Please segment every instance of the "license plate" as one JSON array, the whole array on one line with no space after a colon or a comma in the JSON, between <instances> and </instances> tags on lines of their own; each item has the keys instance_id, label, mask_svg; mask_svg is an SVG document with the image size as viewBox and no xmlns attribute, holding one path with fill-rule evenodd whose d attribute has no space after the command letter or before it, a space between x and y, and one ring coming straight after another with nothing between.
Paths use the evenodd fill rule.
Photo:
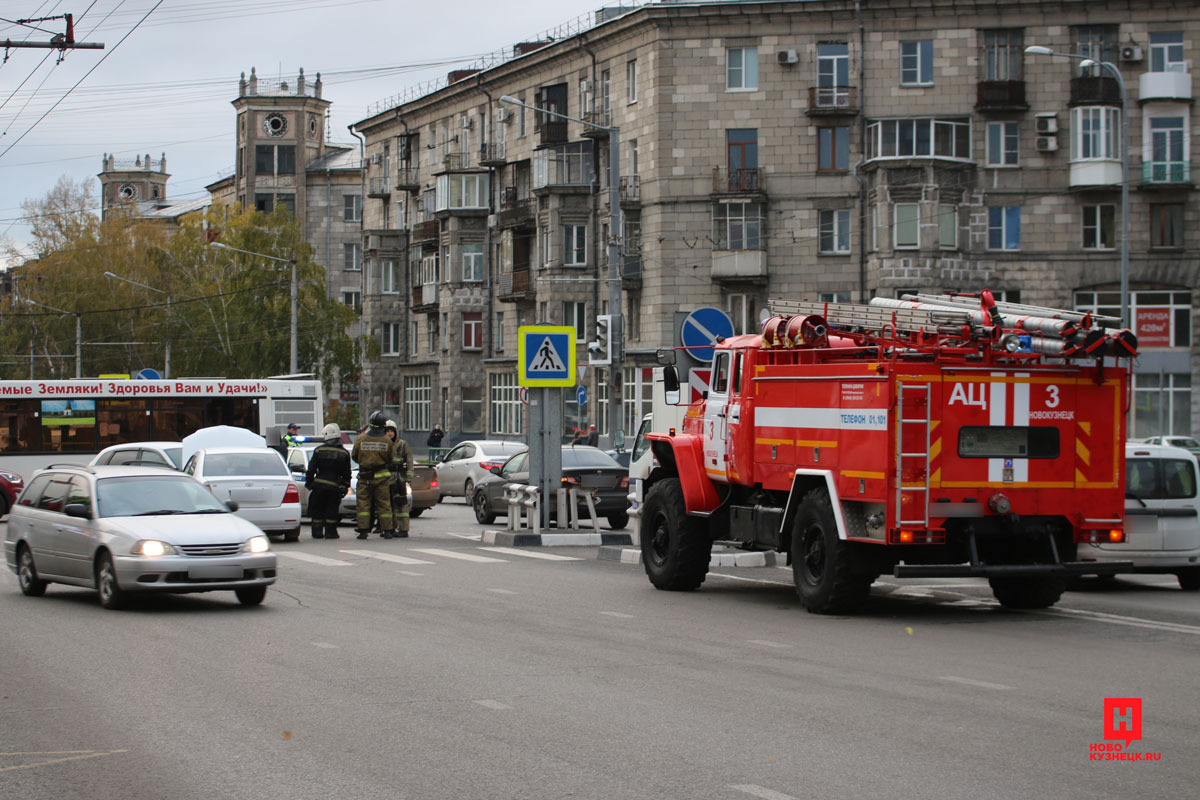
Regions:
<instances>
[{"instance_id":1,"label":"license plate","mask_svg":"<svg viewBox=\"0 0 1200 800\"><path fill-rule=\"evenodd\" d=\"M243 567L236 565L225 565L207 564L190 566L188 572L190 578L195 579L237 579L242 577L244 572Z\"/></svg>"},{"instance_id":2,"label":"license plate","mask_svg":"<svg viewBox=\"0 0 1200 800\"><path fill-rule=\"evenodd\" d=\"M581 479L581 485L586 488L610 488L613 483L612 478L604 475L584 475Z\"/></svg>"}]
</instances>

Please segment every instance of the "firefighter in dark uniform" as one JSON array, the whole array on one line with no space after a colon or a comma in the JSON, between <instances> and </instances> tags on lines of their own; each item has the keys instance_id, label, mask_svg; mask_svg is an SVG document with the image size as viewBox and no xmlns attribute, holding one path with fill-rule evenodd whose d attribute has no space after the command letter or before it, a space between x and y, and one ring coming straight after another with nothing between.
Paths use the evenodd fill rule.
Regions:
<instances>
[{"instance_id":1,"label":"firefighter in dark uniform","mask_svg":"<svg viewBox=\"0 0 1200 800\"><path fill-rule=\"evenodd\" d=\"M395 446L384 430L386 419L382 412L376 411L370 416L368 429L355 440L351 455L353 459L359 466L356 503L356 527L358 539L367 539L370 530L373 504L381 527L383 538L391 539L394 525L390 499L390 466L394 458Z\"/></svg>"},{"instance_id":2,"label":"firefighter in dark uniform","mask_svg":"<svg viewBox=\"0 0 1200 800\"><path fill-rule=\"evenodd\" d=\"M322 431L324 443L315 448L310 457L304 485L310 490L308 508L312 523L312 538L340 539L337 527L341 500L348 492L351 482L351 459L341 442L341 431L337 424L328 424Z\"/></svg>"},{"instance_id":3,"label":"firefighter in dark uniform","mask_svg":"<svg viewBox=\"0 0 1200 800\"><path fill-rule=\"evenodd\" d=\"M395 454L391 466L391 500L395 524L394 535L398 538L407 538L409 534L410 520L408 497L408 483L412 480L414 459L410 445L403 438L399 437L397 424L389 419L385 426L385 433L395 442Z\"/></svg>"}]
</instances>

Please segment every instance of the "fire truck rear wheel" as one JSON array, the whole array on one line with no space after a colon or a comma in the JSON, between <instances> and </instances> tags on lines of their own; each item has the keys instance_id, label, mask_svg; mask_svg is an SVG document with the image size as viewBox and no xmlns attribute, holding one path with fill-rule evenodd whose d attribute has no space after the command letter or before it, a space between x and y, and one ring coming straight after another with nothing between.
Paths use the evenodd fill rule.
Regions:
<instances>
[{"instance_id":1,"label":"fire truck rear wheel","mask_svg":"<svg viewBox=\"0 0 1200 800\"><path fill-rule=\"evenodd\" d=\"M851 612L861 605L869 593L873 575L865 574L855 558L853 543L840 539L829 496L825 489L813 489L806 494L798 508L792 532L791 551L794 582L798 596L807 610L812 613L835 614Z\"/></svg>"},{"instance_id":2,"label":"fire truck rear wheel","mask_svg":"<svg viewBox=\"0 0 1200 800\"><path fill-rule=\"evenodd\" d=\"M1006 608L1019 609L1037 609L1049 607L1057 603L1066 587L1066 581L1061 577L1012 577L1008 578L990 578L989 583L996 599Z\"/></svg>"},{"instance_id":3,"label":"fire truck rear wheel","mask_svg":"<svg viewBox=\"0 0 1200 800\"><path fill-rule=\"evenodd\" d=\"M667 478L654 484L647 494L642 512L641 538L642 560L647 576L656 588L664 590L694 590L703 583L710 562L712 543L701 526L687 516L681 485L677 478Z\"/></svg>"}]
</instances>

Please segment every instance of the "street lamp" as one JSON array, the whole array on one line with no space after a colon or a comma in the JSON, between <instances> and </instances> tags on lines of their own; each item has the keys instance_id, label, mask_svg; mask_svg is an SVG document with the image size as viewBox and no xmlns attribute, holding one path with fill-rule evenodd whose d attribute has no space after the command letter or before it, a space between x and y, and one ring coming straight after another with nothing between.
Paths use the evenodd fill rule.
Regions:
<instances>
[{"instance_id":1,"label":"street lamp","mask_svg":"<svg viewBox=\"0 0 1200 800\"><path fill-rule=\"evenodd\" d=\"M27 304L40 307L52 311L66 315L74 315L76 319L76 373L75 378L79 380L82 376L81 365L82 340L81 333L81 312L76 312L68 311L41 303L25 297L18 297L17 299Z\"/></svg>"},{"instance_id":2,"label":"street lamp","mask_svg":"<svg viewBox=\"0 0 1200 800\"><path fill-rule=\"evenodd\" d=\"M297 335L298 327L297 305L298 301L297 262L293 259L283 258L233 247L223 243L214 241L209 244L210 247L259 257L279 262L288 263L291 269L290 288L290 353L289 372L294 375L299 372L298 363Z\"/></svg>"},{"instance_id":3,"label":"street lamp","mask_svg":"<svg viewBox=\"0 0 1200 800\"><path fill-rule=\"evenodd\" d=\"M1129 282L1129 187L1128 164L1128 108L1126 88L1123 77L1117 66L1110 62L1075 54L1058 52L1044 46L1030 45L1025 48L1025 54L1057 56L1081 61L1084 67L1098 66L1109 71L1116 80L1121 92L1122 121L1121 138L1121 208L1122 230L1121 238L1120 295L1122 325L1131 329Z\"/></svg>"},{"instance_id":4,"label":"street lamp","mask_svg":"<svg viewBox=\"0 0 1200 800\"><path fill-rule=\"evenodd\" d=\"M609 312L611 316L610 335L612 356L609 368L609 427L615 448L617 445L617 436L622 426L622 403L617 395L624 364L624 331L622 307L622 287L620 269L621 218L620 205L620 149L619 129L614 126L605 126L528 104L506 95L499 98L500 102L530 109L536 112L575 122L609 133L609 233L607 245L607 254L609 265Z\"/></svg>"},{"instance_id":5,"label":"street lamp","mask_svg":"<svg viewBox=\"0 0 1200 800\"><path fill-rule=\"evenodd\" d=\"M105 271L103 276L113 279L131 284L155 292L164 294L166 298L168 321L170 318L170 309L171 301L170 294L165 291L115 274L110 271ZM170 356L171 350L170 331L165 337L164 378L170 378Z\"/></svg>"}]
</instances>

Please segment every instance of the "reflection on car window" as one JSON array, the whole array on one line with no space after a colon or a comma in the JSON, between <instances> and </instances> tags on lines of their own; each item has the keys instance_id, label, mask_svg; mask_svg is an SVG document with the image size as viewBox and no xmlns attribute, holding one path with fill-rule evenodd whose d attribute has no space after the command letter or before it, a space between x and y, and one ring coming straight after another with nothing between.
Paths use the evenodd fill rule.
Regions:
<instances>
[{"instance_id":1,"label":"reflection on car window","mask_svg":"<svg viewBox=\"0 0 1200 800\"><path fill-rule=\"evenodd\" d=\"M518 455L514 456L507 461L501 471L503 475L509 475L526 471L526 464L528 456L527 452Z\"/></svg>"},{"instance_id":2,"label":"reflection on car window","mask_svg":"<svg viewBox=\"0 0 1200 800\"><path fill-rule=\"evenodd\" d=\"M42 493L38 503L38 508L49 511L62 512L65 504L70 484L69 476L58 475L52 478Z\"/></svg>"},{"instance_id":3,"label":"reflection on car window","mask_svg":"<svg viewBox=\"0 0 1200 800\"><path fill-rule=\"evenodd\" d=\"M50 481L50 476L44 475L34 478L22 493L19 499L19 504L28 507L36 507L44 490Z\"/></svg>"},{"instance_id":4,"label":"reflection on car window","mask_svg":"<svg viewBox=\"0 0 1200 800\"><path fill-rule=\"evenodd\" d=\"M176 469L180 469L182 465L182 447L178 448L169 448L164 451L166 455L170 460Z\"/></svg>"},{"instance_id":5,"label":"reflection on car window","mask_svg":"<svg viewBox=\"0 0 1200 800\"><path fill-rule=\"evenodd\" d=\"M1173 460L1163 460L1163 486L1166 499L1179 499L1196 497L1196 474L1193 461Z\"/></svg>"},{"instance_id":6,"label":"reflection on car window","mask_svg":"<svg viewBox=\"0 0 1200 800\"><path fill-rule=\"evenodd\" d=\"M288 475L288 469L276 453L269 451L261 453L211 453L206 456L204 464L204 476L209 477L225 477L271 475Z\"/></svg>"},{"instance_id":7,"label":"reflection on car window","mask_svg":"<svg viewBox=\"0 0 1200 800\"><path fill-rule=\"evenodd\" d=\"M228 511L204 486L189 478L168 474L161 477L154 476L119 477L100 479L97 483L97 505L99 516L104 517L130 516L165 510L188 512L213 511Z\"/></svg>"},{"instance_id":8,"label":"reflection on car window","mask_svg":"<svg viewBox=\"0 0 1200 800\"><path fill-rule=\"evenodd\" d=\"M518 443L496 442L498 443L489 443L486 445L481 445L479 449L481 454L485 456L503 455L515 453L524 448L525 445Z\"/></svg>"},{"instance_id":9,"label":"reflection on car window","mask_svg":"<svg viewBox=\"0 0 1200 800\"><path fill-rule=\"evenodd\" d=\"M91 501L91 492L86 479L81 476L77 476L72 478L67 499L67 504L77 503L86 505L90 507Z\"/></svg>"},{"instance_id":10,"label":"reflection on car window","mask_svg":"<svg viewBox=\"0 0 1200 800\"><path fill-rule=\"evenodd\" d=\"M593 449L569 448L563 448L562 463L564 467L586 467L609 468L615 467L620 468L619 464L611 457L602 451Z\"/></svg>"}]
</instances>

